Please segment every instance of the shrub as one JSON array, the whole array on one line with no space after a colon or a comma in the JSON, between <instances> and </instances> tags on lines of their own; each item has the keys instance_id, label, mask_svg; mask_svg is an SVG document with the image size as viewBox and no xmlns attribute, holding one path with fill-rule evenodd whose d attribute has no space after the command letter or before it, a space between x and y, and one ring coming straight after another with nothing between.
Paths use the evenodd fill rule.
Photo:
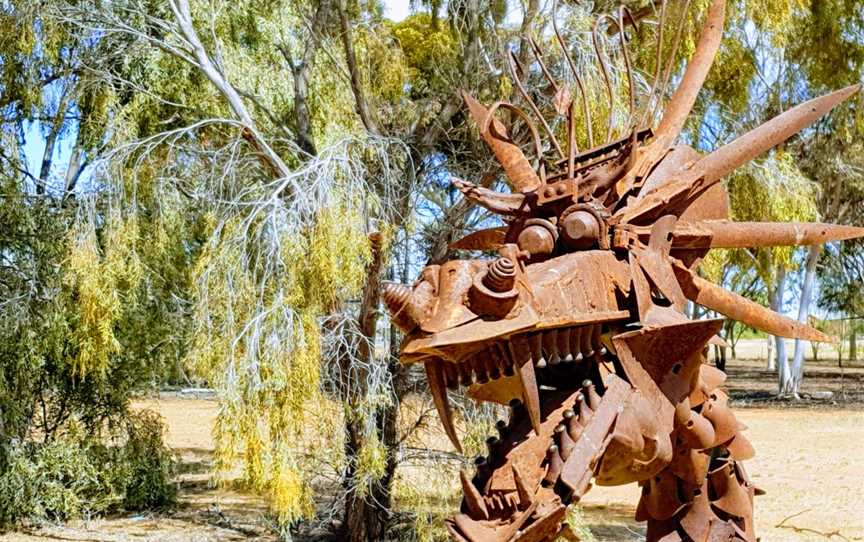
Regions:
<instances>
[{"instance_id":1,"label":"shrub","mask_svg":"<svg viewBox=\"0 0 864 542\"><path fill-rule=\"evenodd\" d=\"M121 444L109 446L83 434L76 424L69 424L67 429L48 442L10 442L0 454L0 527L10 527L25 519L33 521L45 520L62 521L78 517L95 515L123 507L132 510L167 507L175 502L176 490L170 480L174 470L174 459L162 442L162 422L152 413L132 414L123 424L123 430L114 438Z\"/></svg>"}]
</instances>

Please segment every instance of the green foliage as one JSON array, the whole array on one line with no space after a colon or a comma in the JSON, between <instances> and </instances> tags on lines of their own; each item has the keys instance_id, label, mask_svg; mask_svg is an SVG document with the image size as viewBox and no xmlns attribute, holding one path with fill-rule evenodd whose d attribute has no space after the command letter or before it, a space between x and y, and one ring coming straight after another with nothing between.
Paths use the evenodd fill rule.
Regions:
<instances>
[{"instance_id":1,"label":"green foliage","mask_svg":"<svg viewBox=\"0 0 864 542\"><path fill-rule=\"evenodd\" d=\"M85 435L84 428L74 421L66 425L62 434L46 442L21 441L4 444L0 456L0 525L7 528L25 519L59 521L102 513L122 506L128 510L151 509L174 505L177 490L170 481L175 461L162 443L162 422L153 414L143 413L130 417L116 437L126 441L119 446L106 447L100 439Z\"/></svg>"},{"instance_id":2,"label":"green foliage","mask_svg":"<svg viewBox=\"0 0 864 542\"><path fill-rule=\"evenodd\" d=\"M419 97L432 92L446 92L448 86L453 79L458 59L457 52L457 41L451 26L440 26L436 29L432 28L432 20L430 14L420 13L408 17L393 26L392 33L405 57L405 62L409 70L412 95Z\"/></svg>"}]
</instances>

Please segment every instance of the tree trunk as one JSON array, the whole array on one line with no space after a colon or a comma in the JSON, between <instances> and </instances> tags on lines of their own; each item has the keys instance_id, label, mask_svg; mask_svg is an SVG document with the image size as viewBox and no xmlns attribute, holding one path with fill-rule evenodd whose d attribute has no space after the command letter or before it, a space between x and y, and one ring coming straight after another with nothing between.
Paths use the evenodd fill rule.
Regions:
<instances>
[{"instance_id":1,"label":"tree trunk","mask_svg":"<svg viewBox=\"0 0 864 542\"><path fill-rule=\"evenodd\" d=\"M774 338L775 343L776 361L775 366L778 373L778 394L783 396L790 373L789 361L787 356L785 339L776 335ZM783 296L785 288L786 278L786 273L785 269L781 265L778 269L774 295L772 299L771 308L777 312L782 312Z\"/></svg>"},{"instance_id":2,"label":"tree trunk","mask_svg":"<svg viewBox=\"0 0 864 542\"><path fill-rule=\"evenodd\" d=\"M852 322L850 327L849 342L849 346L848 361L857 361L857 327L855 322Z\"/></svg>"},{"instance_id":3,"label":"tree trunk","mask_svg":"<svg viewBox=\"0 0 864 542\"><path fill-rule=\"evenodd\" d=\"M346 440L345 447L347 467L344 482L347 489L344 518L340 540L355 542L366 542L383 539L389 519L389 498L390 480L382 479L371 485L366 493L360 494L355 489L358 482L356 469L365 438L364 427L357 417L346 413ZM380 233L369 237L372 244L373 256L368 268L358 316L360 330L365 339L358 348L357 357L371 364L374 352L381 285L380 275L383 262ZM396 408L392 406L374 413L379 441L386 445L387 440L394 441ZM348 407L361 401L367 391L365 385L367 381L365 374L356 374L352 379L355 385L345 393ZM388 446L387 470L395 461ZM345 368L352 371L363 373L362 367Z\"/></svg>"},{"instance_id":4,"label":"tree trunk","mask_svg":"<svg viewBox=\"0 0 864 542\"><path fill-rule=\"evenodd\" d=\"M726 371L726 348L718 345L716 352L717 354L715 358L715 366L722 371Z\"/></svg>"},{"instance_id":5,"label":"tree trunk","mask_svg":"<svg viewBox=\"0 0 864 542\"><path fill-rule=\"evenodd\" d=\"M774 337L769 335L766 339L767 361L766 369L772 372L776 370L776 360L774 356Z\"/></svg>"},{"instance_id":6,"label":"tree trunk","mask_svg":"<svg viewBox=\"0 0 864 542\"><path fill-rule=\"evenodd\" d=\"M67 112L69 97L71 91L67 86L64 90L58 104L58 108L52 122L51 128L46 137L46 144L42 159L38 181L36 187L36 193L42 195L46 193L48 183L51 171L56 143L64 125Z\"/></svg>"},{"instance_id":7,"label":"tree trunk","mask_svg":"<svg viewBox=\"0 0 864 542\"><path fill-rule=\"evenodd\" d=\"M811 245L808 250L804 282L802 288L799 304L798 321L803 323L807 321L812 295L818 261L821 253L821 245ZM806 341L800 339L796 339L791 376L791 389L787 390L796 398L799 396L800 388L804 373Z\"/></svg>"}]
</instances>

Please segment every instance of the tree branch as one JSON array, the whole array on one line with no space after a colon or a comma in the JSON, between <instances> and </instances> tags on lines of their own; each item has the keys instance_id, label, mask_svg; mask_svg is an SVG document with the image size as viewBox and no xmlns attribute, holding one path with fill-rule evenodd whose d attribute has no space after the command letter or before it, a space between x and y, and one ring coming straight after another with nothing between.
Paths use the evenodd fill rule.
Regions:
<instances>
[{"instance_id":1,"label":"tree branch","mask_svg":"<svg viewBox=\"0 0 864 542\"><path fill-rule=\"evenodd\" d=\"M360 117L362 123L368 132L374 135L381 135L378 127L374 120L368 105L357 63L354 47L351 26L347 11L346 0L337 0L337 7L341 29L340 36L345 54L351 82L351 87L355 100L355 109Z\"/></svg>"}]
</instances>

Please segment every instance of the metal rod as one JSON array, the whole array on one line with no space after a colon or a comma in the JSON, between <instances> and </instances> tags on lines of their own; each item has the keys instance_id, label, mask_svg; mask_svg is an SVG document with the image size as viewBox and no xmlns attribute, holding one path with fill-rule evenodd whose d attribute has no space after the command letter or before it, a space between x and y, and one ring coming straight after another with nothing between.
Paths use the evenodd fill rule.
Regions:
<instances>
[{"instance_id":1,"label":"metal rod","mask_svg":"<svg viewBox=\"0 0 864 542\"><path fill-rule=\"evenodd\" d=\"M557 16L558 0L553 0L553 5L552 22L555 35L570 68L579 89L585 120L589 143L589 149L595 146L593 134L592 119L590 112L586 90L581 78L577 70L574 62L560 33L557 23Z\"/></svg>"},{"instance_id":2,"label":"metal rod","mask_svg":"<svg viewBox=\"0 0 864 542\"><path fill-rule=\"evenodd\" d=\"M540 122L548 136L550 141L561 158L564 158L565 156L560 146L551 129L535 103L528 94L521 80L518 75L517 70L522 70L512 50L508 56L511 75L522 97L529 105L534 114Z\"/></svg>"}]
</instances>

